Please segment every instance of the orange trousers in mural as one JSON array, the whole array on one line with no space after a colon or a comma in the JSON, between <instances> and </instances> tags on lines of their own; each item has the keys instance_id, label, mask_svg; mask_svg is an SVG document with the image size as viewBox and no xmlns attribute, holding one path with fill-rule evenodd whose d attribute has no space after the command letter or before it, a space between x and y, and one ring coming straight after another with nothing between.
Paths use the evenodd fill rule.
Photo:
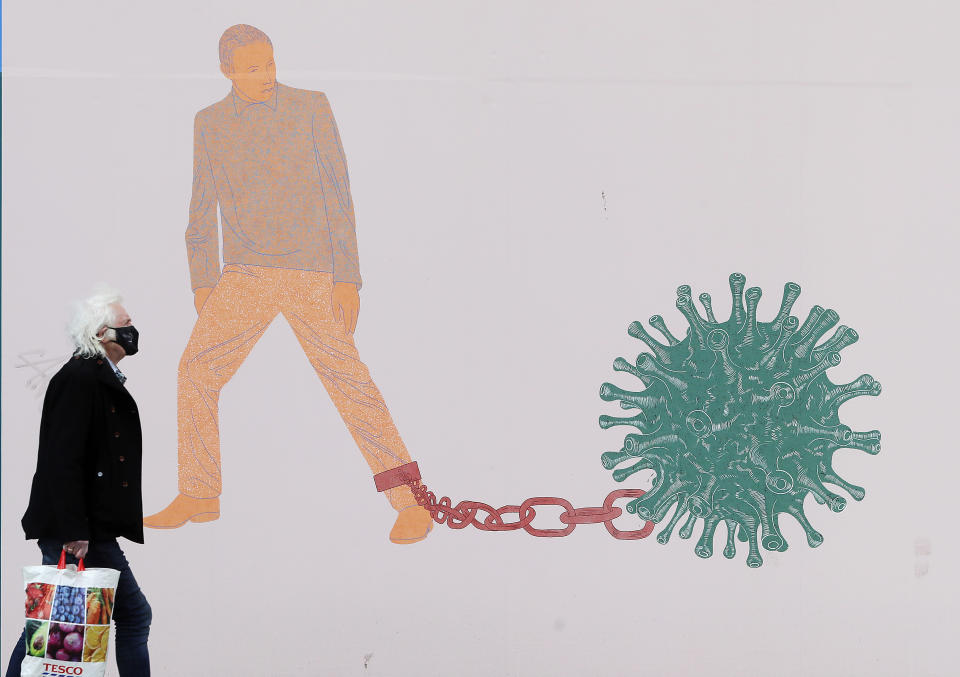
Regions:
<instances>
[{"instance_id":1,"label":"orange trousers in mural","mask_svg":"<svg viewBox=\"0 0 960 677\"><path fill-rule=\"evenodd\" d=\"M345 331L343 321L335 318L331 300L333 281L332 273L227 263L216 286L204 304L180 362L178 380L179 489L182 495L200 499L218 497L222 488L218 406L220 390L228 382L277 314L284 315L373 473L377 473L411 461L382 396L360 358L352 336ZM404 487L387 492L391 504L398 510L416 503L410 491Z\"/></svg>"}]
</instances>

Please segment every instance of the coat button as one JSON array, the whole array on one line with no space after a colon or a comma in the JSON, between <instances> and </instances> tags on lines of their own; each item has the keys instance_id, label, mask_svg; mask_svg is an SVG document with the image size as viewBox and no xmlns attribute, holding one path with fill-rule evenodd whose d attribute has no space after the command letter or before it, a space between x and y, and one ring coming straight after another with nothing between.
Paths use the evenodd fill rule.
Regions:
<instances>
[{"instance_id":1,"label":"coat button","mask_svg":"<svg viewBox=\"0 0 960 677\"><path fill-rule=\"evenodd\" d=\"M116 413L116 408L115 406L111 406L111 410L110 408L111 413Z\"/></svg>"},{"instance_id":2,"label":"coat button","mask_svg":"<svg viewBox=\"0 0 960 677\"><path fill-rule=\"evenodd\" d=\"M119 431L118 431L114 433L114 437L117 438L121 437Z\"/></svg>"},{"instance_id":3,"label":"coat button","mask_svg":"<svg viewBox=\"0 0 960 677\"><path fill-rule=\"evenodd\" d=\"M121 455L118 458L118 459L120 462L124 462L125 460L125 456Z\"/></svg>"},{"instance_id":4,"label":"coat button","mask_svg":"<svg viewBox=\"0 0 960 677\"><path fill-rule=\"evenodd\" d=\"M127 488L128 486L128 482L124 480L124 481L121 482L121 486L124 488Z\"/></svg>"},{"instance_id":5,"label":"coat button","mask_svg":"<svg viewBox=\"0 0 960 677\"><path fill-rule=\"evenodd\" d=\"M103 364L103 360L98 360L97 363L98 365L102 365Z\"/></svg>"}]
</instances>

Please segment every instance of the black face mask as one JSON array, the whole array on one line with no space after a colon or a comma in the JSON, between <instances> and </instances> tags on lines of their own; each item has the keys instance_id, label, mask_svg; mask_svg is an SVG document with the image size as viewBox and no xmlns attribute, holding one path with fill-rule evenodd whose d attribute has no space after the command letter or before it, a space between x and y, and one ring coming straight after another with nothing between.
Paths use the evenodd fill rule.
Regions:
<instances>
[{"instance_id":1,"label":"black face mask","mask_svg":"<svg viewBox=\"0 0 960 677\"><path fill-rule=\"evenodd\" d=\"M139 333L134 326L126 326L124 327L107 327L115 332L115 342L123 348L127 356L133 355L138 352L138 341Z\"/></svg>"}]
</instances>

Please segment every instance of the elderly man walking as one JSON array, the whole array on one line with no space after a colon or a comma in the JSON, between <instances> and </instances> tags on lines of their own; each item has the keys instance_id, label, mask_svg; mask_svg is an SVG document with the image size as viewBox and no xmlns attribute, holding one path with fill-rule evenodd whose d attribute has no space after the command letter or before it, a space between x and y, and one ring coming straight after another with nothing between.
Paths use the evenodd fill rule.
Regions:
<instances>
[{"instance_id":1,"label":"elderly man walking","mask_svg":"<svg viewBox=\"0 0 960 677\"><path fill-rule=\"evenodd\" d=\"M353 336L359 310L360 277L353 208L345 157L327 97L321 92L291 88L278 83L272 43L265 33L249 25L237 25L226 30L219 44L220 70L233 84L227 97L197 113L194 129L194 181L186 239L197 321L178 368L178 439L179 493L165 509L144 519L145 527L176 528L188 522L204 522L219 518L221 485L218 396L277 314L285 316L373 474L408 463L411 459L380 393L358 353ZM411 543L424 539L433 524L428 512L417 504L409 488L400 486L385 492L399 514L389 536L394 543ZM262 451L265 476L285 472L270 466L270 456Z\"/></svg>"},{"instance_id":2,"label":"elderly man walking","mask_svg":"<svg viewBox=\"0 0 960 677\"><path fill-rule=\"evenodd\" d=\"M27 539L38 539L43 564L56 564L63 549L70 564L82 558L87 566L120 570L113 617L116 625L116 659L120 677L150 677L150 665L147 645L152 612L116 539L120 537L143 544L141 485L141 429L137 405L125 386L126 378L117 366L123 358L138 352L138 333L118 294L103 288L79 304L69 330L75 349L74 355L49 382L42 409L37 466L32 485L29 504L21 523ZM18 676L27 646L22 635L9 661L6 677Z\"/></svg>"}]
</instances>

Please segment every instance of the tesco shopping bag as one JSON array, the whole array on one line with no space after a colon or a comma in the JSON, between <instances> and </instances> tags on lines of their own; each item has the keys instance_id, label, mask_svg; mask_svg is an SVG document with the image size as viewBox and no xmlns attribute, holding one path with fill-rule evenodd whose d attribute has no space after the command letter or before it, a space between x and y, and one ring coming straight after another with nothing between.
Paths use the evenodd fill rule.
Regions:
<instances>
[{"instance_id":1,"label":"tesco shopping bag","mask_svg":"<svg viewBox=\"0 0 960 677\"><path fill-rule=\"evenodd\" d=\"M65 553L61 552L59 565L28 566L23 569L26 595L25 604L25 631L26 653L21 669L21 677L73 676L102 677L105 673L114 598L120 572L109 568L84 568L82 558L77 565L65 565Z\"/></svg>"}]
</instances>

